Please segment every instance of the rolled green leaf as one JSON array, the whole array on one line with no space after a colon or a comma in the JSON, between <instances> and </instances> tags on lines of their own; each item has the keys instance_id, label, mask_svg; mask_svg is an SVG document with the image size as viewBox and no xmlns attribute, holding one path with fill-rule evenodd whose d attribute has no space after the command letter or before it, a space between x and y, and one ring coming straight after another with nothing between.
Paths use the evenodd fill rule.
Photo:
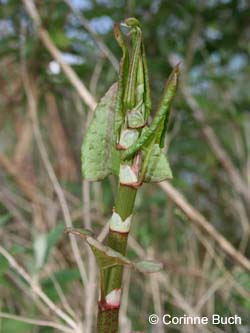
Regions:
<instances>
[{"instance_id":1,"label":"rolled green leaf","mask_svg":"<svg viewBox=\"0 0 250 333\"><path fill-rule=\"evenodd\" d=\"M114 26L114 31L115 37L118 43L122 50L122 57L120 63L119 69L118 84L115 103L115 119L114 117L115 125L115 132L117 136L118 137L119 137L121 128L124 121L125 116L124 103L124 98L125 88L127 84L128 75L129 67L129 54L128 50L124 41L118 24L116 23Z\"/></svg>"},{"instance_id":2,"label":"rolled green leaf","mask_svg":"<svg viewBox=\"0 0 250 333\"><path fill-rule=\"evenodd\" d=\"M169 118L170 107L172 102L175 95L176 90L178 81L179 70L179 66L177 65L172 72L166 84L161 102L158 108L155 118L154 118L150 127L145 128L138 140L130 148L123 152L122 157L123 160L131 158L137 151L150 144L150 142L154 140L155 143L159 143L160 147L162 147L164 140Z\"/></svg>"}]
</instances>

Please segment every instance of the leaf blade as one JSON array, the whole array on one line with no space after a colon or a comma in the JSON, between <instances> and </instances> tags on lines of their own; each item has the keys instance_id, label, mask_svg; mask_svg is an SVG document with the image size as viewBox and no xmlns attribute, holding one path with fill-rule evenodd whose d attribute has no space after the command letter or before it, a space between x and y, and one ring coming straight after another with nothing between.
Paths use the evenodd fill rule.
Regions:
<instances>
[{"instance_id":1,"label":"leaf blade","mask_svg":"<svg viewBox=\"0 0 250 333\"><path fill-rule=\"evenodd\" d=\"M119 154L114 148L115 135L114 130L114 101L117 89L117 84L114 83L98 104L95 110L93 118L88 128L84 138L81 151L82 171L83 176L86 180L93 181L98 181L103 179L107 176L112 173L118 174Z\"/></svg>"}]
</instances>

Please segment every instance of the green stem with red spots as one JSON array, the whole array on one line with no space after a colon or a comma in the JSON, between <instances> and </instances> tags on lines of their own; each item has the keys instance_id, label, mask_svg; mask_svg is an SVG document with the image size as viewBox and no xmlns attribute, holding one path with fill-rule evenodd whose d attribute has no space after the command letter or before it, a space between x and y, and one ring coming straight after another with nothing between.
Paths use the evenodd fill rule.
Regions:
<instances>
[{"instance_id":1,"label":"green stem with red spots","mask_svg":"<svg viewBox=\"0 0 250 333\"><path fill-rule=\"evenodd\" d=\"M120 303L115 306L111 306L107 303L105 298L108 294L114 290L121 290L122 284L123 266L120 265L106 269L103 269L101 273L101 298L99 302L98 318L97 325L97 333L117 333L119 330L119 311ZM117 201L116 199L115 209L116 213L121 217L123 221L127 218L132 215L135 201L136 195L137 190L131 187L127 186L122 186L120 185L118 190ZM123 255L125 255L127 246L128 233L121 233L110 229L108 234L107 245L113 249L119 252Z\"/></svg>"}]
</instances>

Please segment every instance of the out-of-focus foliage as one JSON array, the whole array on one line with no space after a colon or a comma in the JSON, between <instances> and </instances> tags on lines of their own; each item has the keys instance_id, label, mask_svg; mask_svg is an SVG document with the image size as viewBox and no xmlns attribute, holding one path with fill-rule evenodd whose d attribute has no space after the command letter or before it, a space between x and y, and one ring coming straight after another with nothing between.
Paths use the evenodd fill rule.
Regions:
<instances>
[{"instance_id":1,"label":"out-of-focus foliage","mask_svg":"<svg viewBox=\"0 0 250 333\"><path fill-rule=\"evenodd\" d=\"M83 134L91 115L58 65L38 38L36 31L21 1L13 0L1 0L0 10L0 154L8 158L10 165L6 166L0 157L0 244L8 249L34 278L39 280L44 290L53 301L60 305L62 301L55 287L55 281L63 291L74 312L83 320L85 303L84 292L67 237L63 235L63 215L53 186L44 167L33 133L22 76L22 62L25 61L37 95L39 125L49 157L66 197L74 225L82 228L85 214L89 214L94 232L98 234L111 213L116 187L114 178L90 185L90 210L83 205L80 157L80 150ZM211 126L247 185L250 181L250 79L250 3L246 0L165 1L161 0L124 1L100 0L70 0L71 5L88 20L90 26L119 60L121 52L113 36L113 24L131 16L137 17L142 24L148 64L153 104L155 108L172 67L171 63L182 62L181 86L189 87L205 117L205 125ZM173 295L173 287L179 292L191 309L204 316L209 316L215 312L225 316L236 313L242 316L241 332L248 332L250 325L249 311L250 305L249 274L237 267L206 237L195 229L183 214L156 185L144 185L138 194L132 235L149 255L165 263L164 275L169 278L169 284L160 286L160 302L163 313L181 315L187 311ZM193 117L193 112L180 88L172 109L168 153L174 176L173 183L186 197L235 247L250 257L250 207L237 192L203 135L201 126ZM65 61L70 64L98 101L117 78L117 73L65 1L61 0L37 0L36 5L45 27L56 46L62 51ZM30 317L53 319L38 303L32 301L27 286L9 266L6 260L0 255L0 311ZM154 332L148 323L148 315L157 311L151 288L153 284L149 277L132 271L127 317L123 320L122 333L132 329ZM0 333L58 332L54 329L29 325L14 320L0 318ZM138 256L138 243L132 242L127 255L132 259ZM221 331L240 332L240 328L221 325ZM87 257L86 247L80 243L84 261ZM169 328L168 332L185 331L181 327ZM199 328L194 328L193 332L200 332Z\"/></svg>"}]
</instances>

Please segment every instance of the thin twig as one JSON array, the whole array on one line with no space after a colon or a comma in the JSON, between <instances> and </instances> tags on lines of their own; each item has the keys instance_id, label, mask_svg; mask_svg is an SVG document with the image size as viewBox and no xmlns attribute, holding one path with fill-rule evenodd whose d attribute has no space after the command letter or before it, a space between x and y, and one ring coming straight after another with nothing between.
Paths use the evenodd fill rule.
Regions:
<instances>
[{"instance_id":1,"label":"thin twig","mask_svg":"<svg viewBox=\"0 0 250 333\"><path fill-rule=\"evenodd\" d=\"M0 252L7 260L12 268L27 282L32 290L57 316L63 320L71 327L75 329L77 329L78 326L75 321L74 321L54 303L49 299L47 295L43 292L38 283L34 280L32 278L24 269L23 267L19 265L12 255L4 248L0 245Z\"/></svg>"},{"instance_id":2,"label":"thin twig","mask_svg":"<svg viewBox=\"0 0 250 333\"><path fill-rule=\"evenodd\" d=\"M153 300L154 310L161 319L163 316L162 306L161 301L161 294L160 290L159 281L156 277L155 274L150 274L149 279L150 279L150 283L152 298ZM164 331L164 329L162 321L160 321L155 327L155 332L158 333L163 333Z\"/></svg>"},{"instance_id":3,"label":"thin twig","mask_svg":"<svg viewBox=\"0 0 250 333\"><path fill-rule=\"evenodd\" d=\"M104 58L100 58L100 59L96 64L92 75L90 80L89 89L92 95L95 96L96 96L97 85L98 85L100 78L101 74L104 64ZM87 125L86 126L87 128Z\"/></svg>"},{"instance_id":4,"label":"thin twig","mask_svg":"<svg viewBox=\"0 0 250 333\"><path fill-rule=\"evenodd\" d=\"M61 287L54 274L52 273L50 276L50 278L52 281L54 285L56 291L65 310L75 319L77 319L75 313L69 304L65 295Z\"/></svg>"},{"instance_id":5,"label":"thin twig","mask_svg":"<svg viewBox=\"0 0 250 333\"><path fill-rule=\"evenodd\" d=\"M67 77L71 83L75 88L82 99L88 106L92 110L96 107L96 102L91 94L72 68L65 62L60 51L55 45L50 37L48 33L42 26L41 20L38 12L33 1L31 0L23 0L26 9L34 23L38 32L40 38L46 48L52 56L59 64Z\"/></svg>"},{"instance_id":6,"label":"thin twig","mask_svg":"<svg viewBox=\"0 0 250 333\"><path fill-rule=\"evenodd\" d=\"M1 153L0 154L0 166L4 169L5 169L8 174L14 178L17 184L25 195L30 201L35 203L40 202L42 202L41 195L37 190L37 189L33 184L33 183L27 180L27 178L22 176L19 171L15 164L12 163L8 158L8 157Z\"/></svg>"},{"instance_id":7,"label":"thin twig","mask_svg":"<svg viewBox=\"0 0 250 333\"><path fill-rule=\"evenodd\" d=\"M23 279L20 279L18 275L14 272L10 271L11 272L6 272L7 277L8 277L21 292L33 301L37 308L41 313L47 317L48 317L50 313L50 309L42 301L32 290Z\"/></svg>"},{"instance_id":8,"label":"thin twig","mask_svg":"<svg viewBox=\"0 0 250 333\"><path fill-rule=\"evenodd\" d=\"M23 322L29 324L38 326L51 327L56 329L60 332L70 333L74 333L74 332L71 328L67 328L66 326L56 323L49 321L24 317L2 312L0 312L0 318L2 318L14 320Z\"/></svg>"},{"instance_id":9,"label":"thin twig","mask_svg":"<svg viewBox=\"0 0 250 333\"><path fill-rule=\"evenodd\" d=\"M189 316L196 317L196 316L200 317L200 313L197 312L186 300L182 295L175 287L171 282L169 278L166 274L161 274L160 272L155 274L157 278L162 285L167 291L175 300L176 301L176 305L181 309ZM211 332L209 328L207 328L203 325L196 325L201 328L203 333L208 332L206 333ZM213 325L213 332L216 333L222 332L223 331Z\"/></svg>"},{"instance_id":10,"label":"thin twig","mask_svg":"<svg viewBox=\"0 0 250 333\"><path fill-rule=\"evenodd\" d=\"M212 284L210 288L209 287L199 300L195 307L195 309L197 312L201 312L202 310L202 308L206 303L218 289L219 289L227 282L227 278L223 277L219 278Z\"/></svg>"},{"instance_id":11,"label":"thin twig","mask_svg":"<svg viewBox=\"0 0 250 333\"><path fill-rule=\"evenodd\" d=\"M231 159L219 141L213 129L206 123L204 114L200 108L197 102L190 92L190 91L185 85L180 85L181 90L185 98L187 103L193 112L194 119L201 125L202 132L214 154L221 164L227 173L232 183L239 194L243 195L246 201L250 203L250 189L247 185L247 182L243 180L239 172L233 163Z\"/></svg>"},{"instance_id":12,"label":"thin twig","mask_svg":"<svg viewBox=\"0 0 250 333\"><path fill-rule=\"evenodd\" d=\"M24 59L22 65L22 74L25 91L28 99L28 105L33 127L34 134L39 151L43 162L51 182L57 195L63 214L66 226L72 228L73 225L66 199L63 191L57 178L53 168L50 162L46 148L44 143L42 137L39 126L37 115L37 104L34 90L35 88L35 84L31 85L26 69ZM77 242L74 236L70 235L70 239L71 245L76 262L78 266L82 281L85 286L87 281L87 277L85 268L81 257Z\"/></svg>"},{"instance_id":13,"label":"thin twig","mask_svg":"<svg viewBox=\"0 0 250 333\"><path fill-rule=\"evenodd\" d=\"M65 0L65 2L69 7L75 16L76 16L80 23L86 30L92 38L104 56L108 59L115 69L117 72L119 67L119 63L115 56L98 35L94 32L89 23L82 13L79 12L72 4L69 0Z\"/></svg>"},{"instance_id":14,"label":"thin twig","mask_svg":"<svg viewBox=\"0 0 250 333\"><path fill-rule=\"evenodd\" d=\"M129 304L129 289L131 281L131 270L126 268L124 272L123 281L123 286L122 299L120 311L119 320L119 325L121 332L122 333L132 332L131 331L131 322L127 315L127 312Z\"/></svg>"},{"instance_id":15,"label":"thin twig","mask_svg":"<svg viewBox=\"0 0 250 333\"><path fill-rule=\"evenodd\" d=\"M235 279L234 272L229 271L225 266L223 262L223 260L220 256L216 255L215 249L213 245L213 242L203 235L201 231L200 231L198 227L194 226L195 233L197 237L204 247L206 248L207 252L211 258L212 259L213 259L219 269L223 274L227 281L231 283L235 289L243 298L248 299L250 298L250 292L243 288L241 284Z\"/></svg>"},{"instance_id":16,"label":"thin twig","mask_svg":"<svg viewBox=\"0 0 250 333\"><path fill-rule=\"evenodd\" d=\"M204 114L196 100L191 93L187 83L187 73L192 64L196 46L195 44L199 37L202 27L202 18L201 13L204 8L205 2L199 2L199 9L195 18L193 27L192 32L189 39L187 49L187 56L185 60L185 66L183 66L182 80L180 82L180 89L188 105L192 111L192 114L194 118L201 127L201 130L214 155L221 164L227 173L229 177L237 192L242 195L249 204L250 201L250 190L249 186L246 181L242 178L241 174L235 166L230 157L220 142L215 132L212 127L208 125ZM169 63L174 66L174 59L169 58Z\"/></svg>"},{"instance_id":17,"label":"thin twig","mask_svg":"<svg viewBox=\"0 0 250 333\"><path fill-rule=\"evenodd\" d=\"M97 286L96 283L96 263L94 255L89 247L87 245L88 261L88 273L89 271L88 281L85 287L85 296L86 300L85 309L85 325L84 325L86 333L90 333L92 332L94 317L95 312L94 311L95 299ZM84 221L84 227L91 230L91 214L90 209L91 211L90 202L90 183L84 180L82 184L83 199L84 215L83 213Z\"/></svg>"},{"instance_id":18,"label":"thin twig","mask_svg":"<svg viewBox=\"0 0 250 333\"><path fill-rule=\"evenodd\" d=\"M191 206L181 193L172 186L169 182L166 181L158 185L167 193L171 200L173 200L177 206L181 209L190 220L192 222L202 228L211 238L215 240L216 244L228 255L236 262L249 272L250 270L250 261L241 253L234 248L209 222L201 213Z\"/></svg>"}]
</instances>

